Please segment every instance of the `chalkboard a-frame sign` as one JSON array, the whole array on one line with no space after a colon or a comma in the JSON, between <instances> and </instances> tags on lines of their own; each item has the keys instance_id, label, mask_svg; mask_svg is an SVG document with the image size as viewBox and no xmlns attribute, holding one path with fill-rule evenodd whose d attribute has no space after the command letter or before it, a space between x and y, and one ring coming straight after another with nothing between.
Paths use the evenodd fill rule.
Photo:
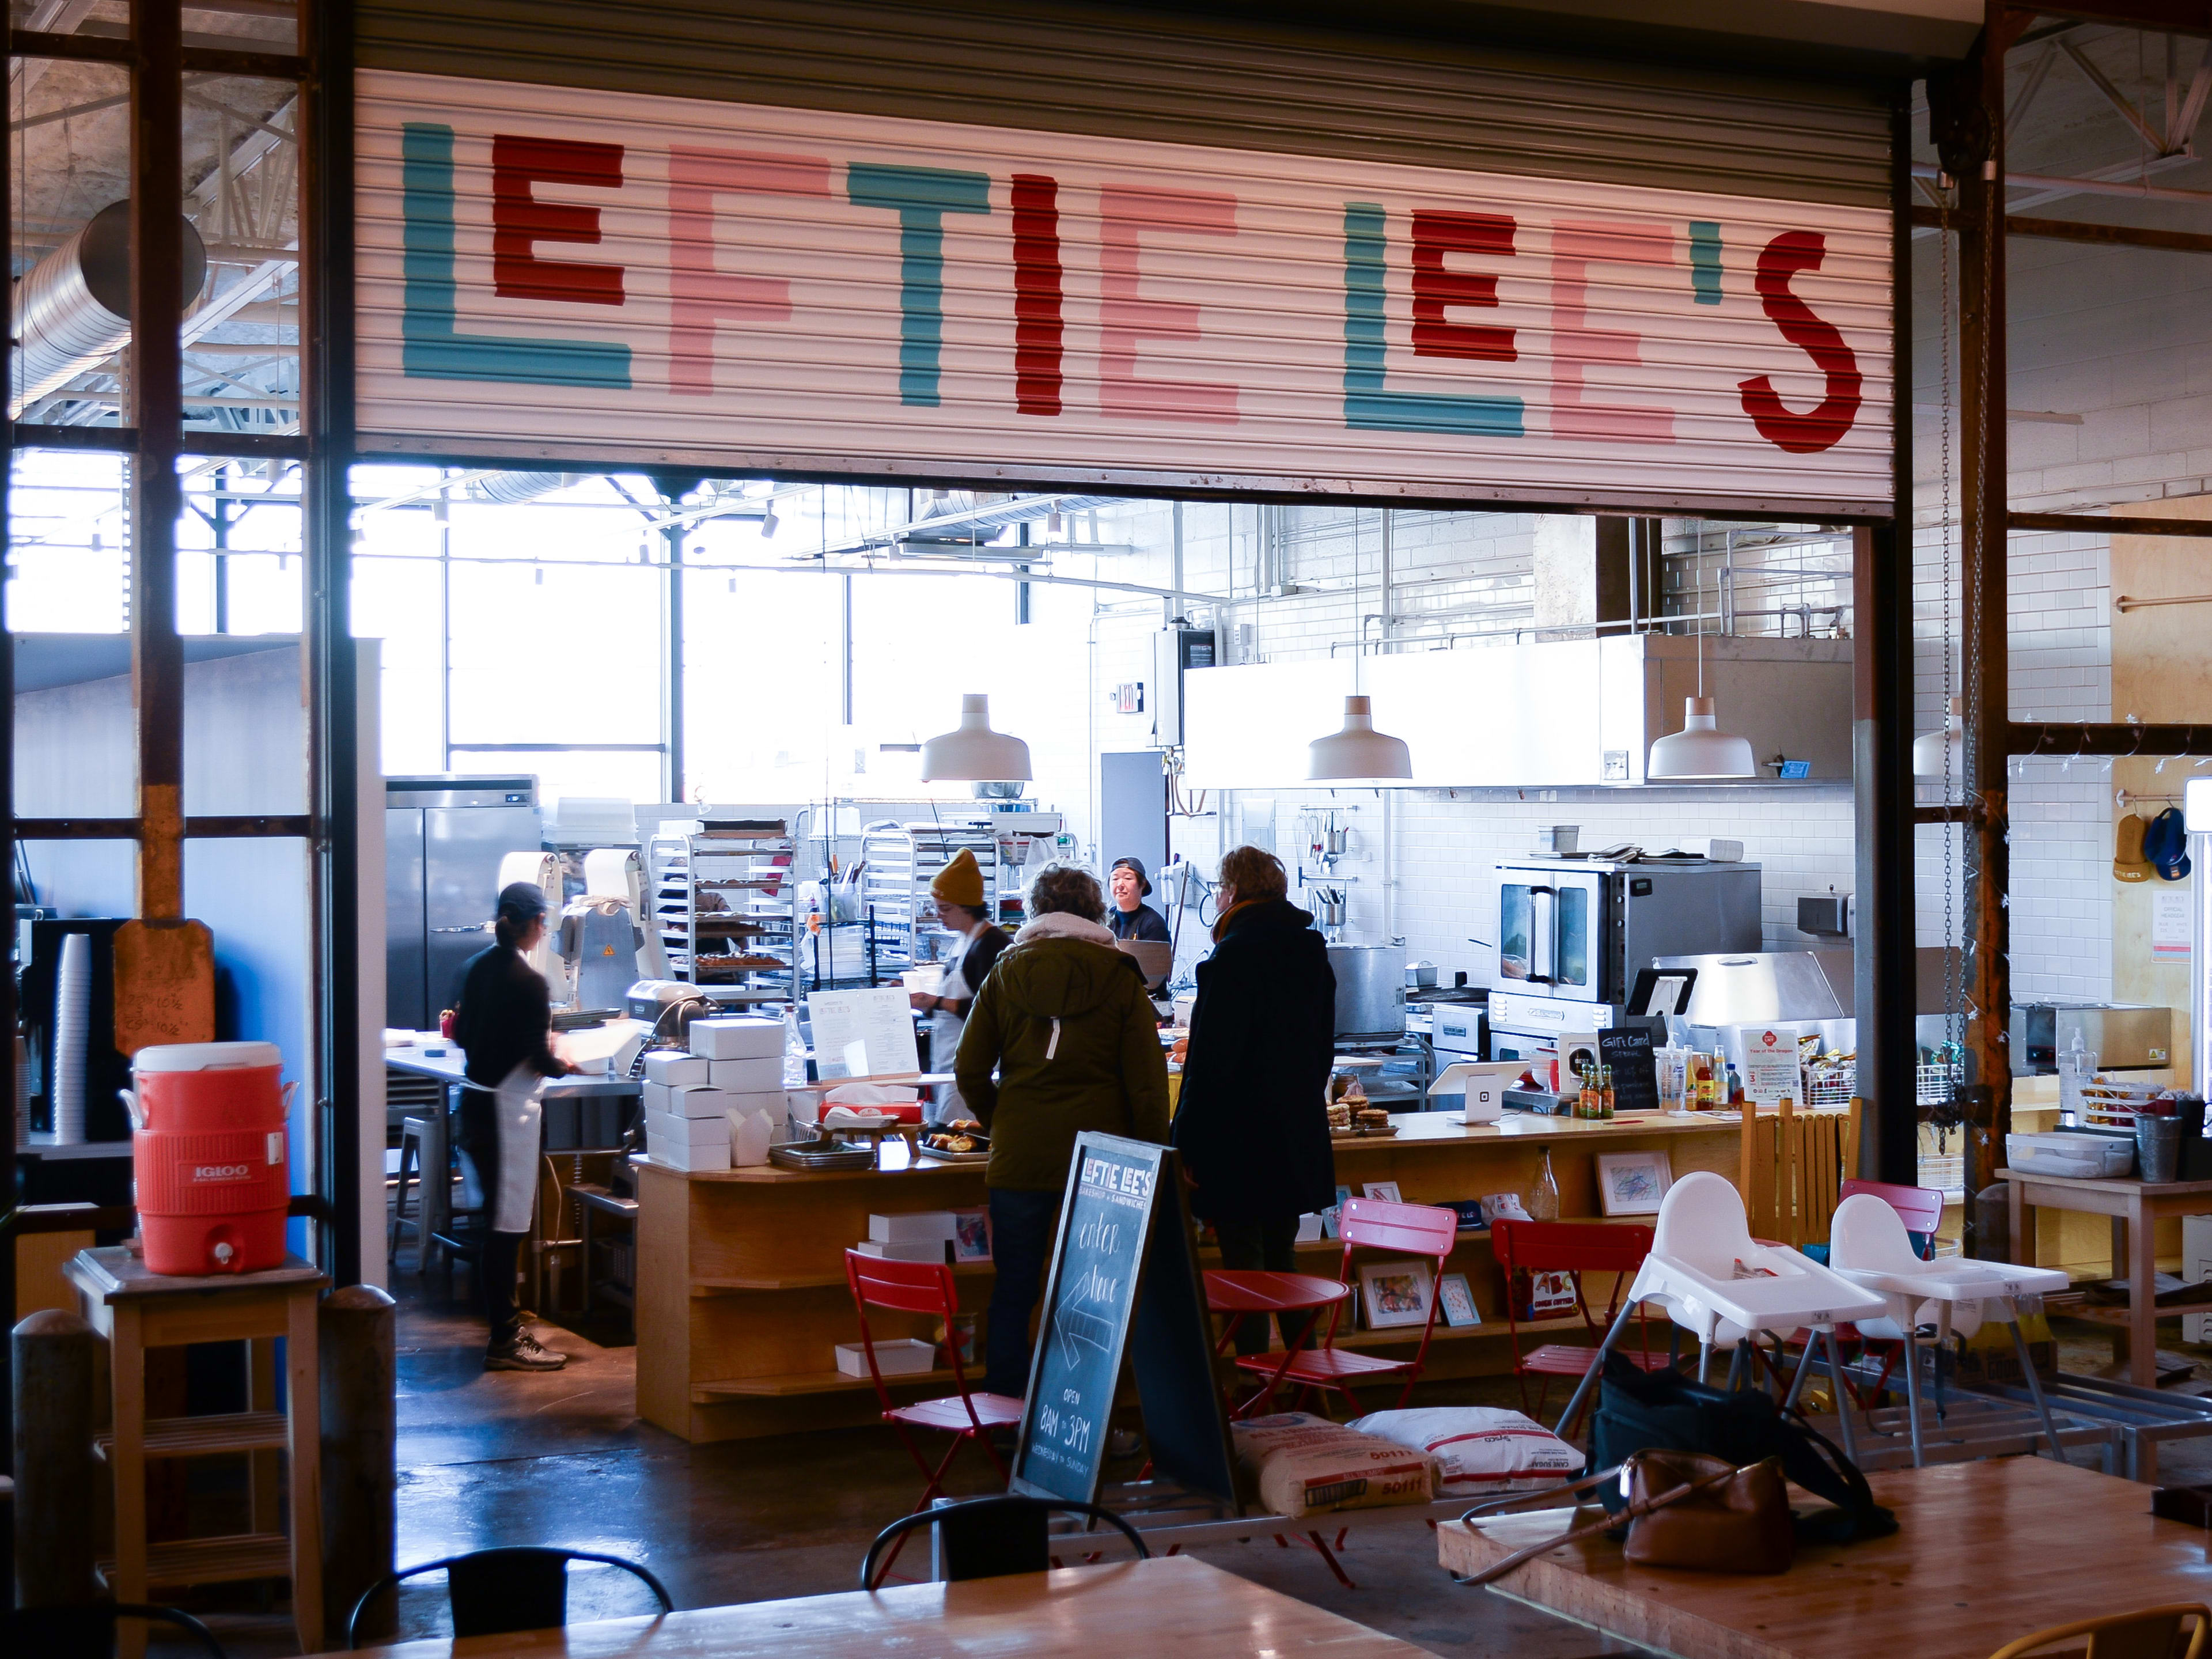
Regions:
<instances>
[{"instance_id":1,"label":"chalkboard a-frame sign","mask_svg":"<svg viewBox=\"0 0 2212 1659\"><path fill-rule=\"evenodd\" d=\"M1240 1514L1225 1412L1213 1376L1211 1335L1176 1153L1163 1146L1088 1133L1078 1135L1042 1306L1010 1489L1036 1496L1095 1503L1099 1490L1115 1396L1126 1353L1135 1372L1153 1474L1214 1497Z\"/></svg>"}]
</instances>

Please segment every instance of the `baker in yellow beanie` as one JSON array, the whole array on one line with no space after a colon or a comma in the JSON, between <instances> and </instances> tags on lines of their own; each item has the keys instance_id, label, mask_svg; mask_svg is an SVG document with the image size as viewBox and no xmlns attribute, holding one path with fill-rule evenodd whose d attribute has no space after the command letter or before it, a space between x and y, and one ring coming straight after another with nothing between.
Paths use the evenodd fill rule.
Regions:
<instances>
[{"instance_id":1,"label":"baker in yellow beanie","mask_svg":"<svg viewBox=\"0 0 2212 1659\"><path fill-rule=\"evenodd\" d=\"M940 933L926 930L926 918L916 918L916 959L919 966L927 945L934 945L945 970L937 992L910 991L910 1006L931 1014L930 1065L933 1070L949 1072L975 994L1002 950L1010 943L1009 936L990 921L981 868L972 851L963 847L930 883ZM970 1116L952 1085L940 1085L926 1116L933 1125Z\"/></svg>"}]
</instances>

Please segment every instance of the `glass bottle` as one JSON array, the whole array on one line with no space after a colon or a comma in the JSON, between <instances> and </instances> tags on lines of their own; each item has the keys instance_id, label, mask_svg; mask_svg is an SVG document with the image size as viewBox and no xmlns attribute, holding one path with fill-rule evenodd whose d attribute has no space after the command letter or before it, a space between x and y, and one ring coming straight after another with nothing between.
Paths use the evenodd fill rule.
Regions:
<instances>
[{"instance_id":1,"label":"glass bottle","mask_svg":"<svg viewBox=\"0 0 2212 1659\"><path fill-rule=\"evenodd\" d=\"M1559 1215L1559 1188L1552 1169L1549 1148L1545 1147L1539 1170L1523 1195L1523 1206L1532 1219L1542 1222L1556 1221Z\"/></svg>"},{"instance_id":2,"label":"glass bottle","mask_svg":"<svg viewBox=\"0 0 2212 1659\"><path fill-rule=\"evenodd\" d=\"M1585 1121L1595 1118L1597 1114L1597 1100L1595 1067L1585 1067L1581 1070L1573 1115L1576 1119Z\"/></svg>"},{"instance_id":3,"label":"glass bottle","mask_svg":"<svg viewBox=\"0 0 2212 1659\"><path fill-rule=\"evenodd\" d=\"M1616 1116L1616 1093L1612 1066L1608 1064L1600 1067L1600 1081L1601 1119L1612 1120Z\"/></svg>"}]
</instances>

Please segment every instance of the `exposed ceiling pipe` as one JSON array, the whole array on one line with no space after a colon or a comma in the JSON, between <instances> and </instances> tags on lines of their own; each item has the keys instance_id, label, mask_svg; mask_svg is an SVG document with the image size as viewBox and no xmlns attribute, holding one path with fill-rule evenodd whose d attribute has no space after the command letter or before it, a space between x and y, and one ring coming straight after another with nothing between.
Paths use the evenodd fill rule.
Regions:
<instances>
[{"instance_id":1,"label":"exposed ceiling pipe","mask_svg":"<svg viewBox=\"0 0 2212 1659\"><path fill-rule=\"evenodd\" d=\"M11 330L18 344L13 358L9 416L19 417L25 408L109 357L130 341L130 204L126 198L104 208L20 279L15 288ZM207 262L204 244L191 222L182 223L182 305L189 310L206 281Z\"/></svg>"},{"instance_id":2,"label":"exposed ceiling pipe","mask_svg":"<svg viewBox=\"0 0 2212 1659\"><path fill-rule=\"evenodd\" d=\"M500 504L521 504L580 482L584 475L527 471L503 471L486 473L467 483L466 492L471 499Z\"/></svg>"},{"instance_id":3,"label":"exposed ceiling pipe","mask_svg":"<svg viewBox=\"0 0 2212 1659\"><path fill-rule=\"evenodd\" d=\"M1122 498L1102 495L1040 495L1006 498L1003 502L969 507L958 507L951 499L933 503L920 520L881 534L890 537L917 532L928 537L955 527L969 532L1000 529L1060 514L1083 511L1112 505Z\"/></svg>"}]
</instances>

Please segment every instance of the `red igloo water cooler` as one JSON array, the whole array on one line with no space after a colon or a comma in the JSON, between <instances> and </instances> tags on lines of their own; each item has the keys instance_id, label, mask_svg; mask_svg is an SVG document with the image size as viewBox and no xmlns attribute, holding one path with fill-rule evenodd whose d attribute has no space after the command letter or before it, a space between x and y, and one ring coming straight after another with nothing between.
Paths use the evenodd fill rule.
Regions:
<instances>
[{"instance_id":1,"label":"red igloo water cooler","mask_svg":"<svg viewBox=\"0 0 2212 1659\"><path fill-rule=\"evenodd\" d=\"M281 1085L282 1056L275 1045L258 1041L156 1046L142 1049L134 1056L131 1105L137 1192L146 1267L157 1274L195 1276L260 1271L283 1264L290 1186L286 1107L291 1086Z\"/></svg>"}]
</instances>

